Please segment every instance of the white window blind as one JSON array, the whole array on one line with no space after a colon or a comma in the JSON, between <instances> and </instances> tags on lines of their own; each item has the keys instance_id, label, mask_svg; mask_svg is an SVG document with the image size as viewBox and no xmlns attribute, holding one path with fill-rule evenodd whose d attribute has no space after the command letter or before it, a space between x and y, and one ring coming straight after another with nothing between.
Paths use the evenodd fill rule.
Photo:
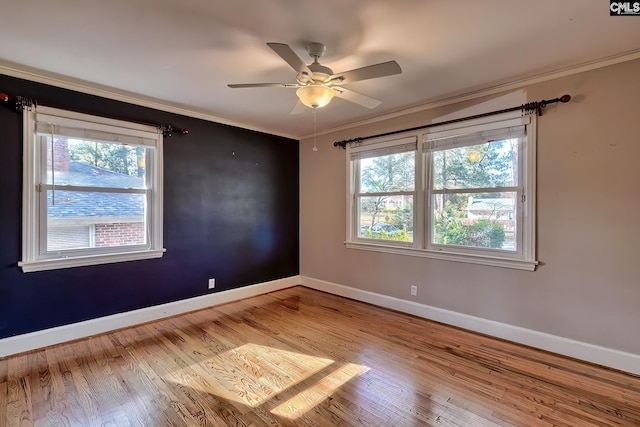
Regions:
<instances>
[{"instance_id":1,"label":"white window blind","mask_svg":"<svg viewBox=\"0 0 640 427\"><path fill-rule=\"evenodd\" d=\"M477 132L471 134L458 136L446 137L438 139L430 140L425 145L425 149L434 151L482 144L490 142L516 138L520 138L525 136L525 127L522 125L507 128Z\"/></svg>"},{"instance_id":2,"label":"white window blind","mask_svg":"<svg viewBox=\"0 0 640 427\"><path fill-rule=\"evenodd\" d=\"M44 135L50 135L68 137L84 140L89 140L101 142L112 142L129 145L151 146L152 147L156 146L158 137L158 131L150 126L143 125L133 126L130 128L121 127L79 120L38 112L36 114L35 130L37 134Z\"/></svg>"},{"instance_id":3,"label":"white window blind","mask_svg":"<svg viewBox=\"0 0 640 427\"><path fill-rule=\"evenodd\" d=\"M424 146L424 151L446 149L480 144L492 141L496 141L513 138L517 138L525 136L525 126L530 123L530 117L526 116L496 121L462 128L442 129L435 127L423 136Z\"/></svg>"},{"instance_id":4,"label":"white window blind","mask_svg":"<svg viewBox=\"0 0 640 427\"><path fill-rule=\"evenodd\" d=\"M350 149L350 156L351 160L355 160L369 158L377 157L417 150L417 137L413 136L412 137L404 138L397 140L383 142L379 143L363 145L351 148Z\"/></svg>"}]
</instances>

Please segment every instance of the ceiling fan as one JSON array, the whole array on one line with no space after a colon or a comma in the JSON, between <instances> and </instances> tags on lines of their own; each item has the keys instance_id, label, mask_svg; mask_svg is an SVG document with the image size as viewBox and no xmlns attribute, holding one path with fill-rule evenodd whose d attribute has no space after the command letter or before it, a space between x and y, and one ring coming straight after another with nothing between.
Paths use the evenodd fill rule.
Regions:
<instances>
[{"instance_id":1,"label":"ceiling fan","mask_svg":"<svg viewBox=\"0 0 640 427\"><path fill-rule=\"evenodd\" d=\"M286 44L278 43L267 43L267 45L297 72L296 83L261 83L239 84L227 84L231 88L279 87L292 88L297 88L296 93L299 99L291 114L302 113L306 107L319 108L327 105L331 100L335 96L371 109L380 105L381 101L345 88L341 85L348 83L397 74L403 72L396 61L389 61L334 74L330 68L319 63L319 59L324 53L326 49L322 43L311 43L307 44L307 50L314 62L308 65Z\"/></svg>"}]
</instances>

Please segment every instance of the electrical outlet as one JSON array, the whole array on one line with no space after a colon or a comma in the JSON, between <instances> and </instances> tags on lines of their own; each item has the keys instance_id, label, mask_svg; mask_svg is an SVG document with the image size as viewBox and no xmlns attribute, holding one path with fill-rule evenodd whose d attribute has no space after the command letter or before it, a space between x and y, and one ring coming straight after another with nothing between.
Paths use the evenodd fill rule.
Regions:
<instances>
[{"instance_id":1,"label":"electrical outlet","mask_svg":"<svg viewBox=\"0 0 640 427\"><path fill-rule=\"evenodd\" d=\"M417 286L415 285L411 285L410 290L411 295L413 296L417 296Z\"/></svg>"},{"instance_id":2,"label":"electrical outlet","mask_svg":"<svg viewBox=\"0 0 640 427\"><path fill-rule=\"evenodd\" d=\"M208 281L208 288L211 289L215 288L215 278L210 278Z\"/></svg>"}]
</instances>

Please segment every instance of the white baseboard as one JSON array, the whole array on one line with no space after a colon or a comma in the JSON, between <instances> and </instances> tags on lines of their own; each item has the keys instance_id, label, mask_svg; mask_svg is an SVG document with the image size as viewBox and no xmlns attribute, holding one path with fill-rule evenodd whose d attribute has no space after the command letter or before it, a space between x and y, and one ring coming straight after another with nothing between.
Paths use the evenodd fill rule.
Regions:
<instances>
[{"instance_id":1,"label":"white baseboard","mask_svg":"<svg viewBox=\"0 0 640 427\"><path fill-rule=\"evenodd\" d=\"M229 290L131 311L29 333L0 339L0 357L3 357L99 334L193 311L291 287L301 284L299 275L262 283L235 289Z\"/></svg>"},{"instance_id":2,"label":"white baseboard","mask_svg":"<svg viewBox=\"0 0 640 427\"><path fill-rule=\"evenodd\" d=\"M155 306L20 335L0 339L0 358L53 345L62 343L189 312L295 286L301 284L307 287L429 319L473 331L545 350L638 375L640 375L640 355L620 351L532 330L409 301L303 276L294 276L286 278Z\"/></svg>"},{"instance_id":3,"label":"white baseboard","mask_svg":"<svg viewBox=\"0 0 640 427\"><path fill-rule=\"evenodd\" d=\"M545 333L464 314L418 303L311 278L302 275L300 279L303 286L341 296L410 314L484 334L533 347L574 358L638 375L640 375L640 355L620 351Z\"/></svg>"}]
</instances>

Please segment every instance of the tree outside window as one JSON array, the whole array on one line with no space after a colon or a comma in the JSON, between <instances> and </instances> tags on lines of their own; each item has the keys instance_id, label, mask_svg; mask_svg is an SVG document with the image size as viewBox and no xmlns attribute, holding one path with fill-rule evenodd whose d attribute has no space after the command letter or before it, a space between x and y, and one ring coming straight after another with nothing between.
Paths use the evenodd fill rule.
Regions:
<instances>
[{"instance_id":1,"label":"tree outside window","mask_svg":"<svg viewBox=\"0 0 640 427\"><path fill-rule=\"evenodd\" d=\"M437 244L515 250L514 237L516 222L508 216L515 210L517 194L514 190L517 185L518 149L518 138L435 151L433 155L433 224L432 243Z\"/></svg>"}]
</instances>

